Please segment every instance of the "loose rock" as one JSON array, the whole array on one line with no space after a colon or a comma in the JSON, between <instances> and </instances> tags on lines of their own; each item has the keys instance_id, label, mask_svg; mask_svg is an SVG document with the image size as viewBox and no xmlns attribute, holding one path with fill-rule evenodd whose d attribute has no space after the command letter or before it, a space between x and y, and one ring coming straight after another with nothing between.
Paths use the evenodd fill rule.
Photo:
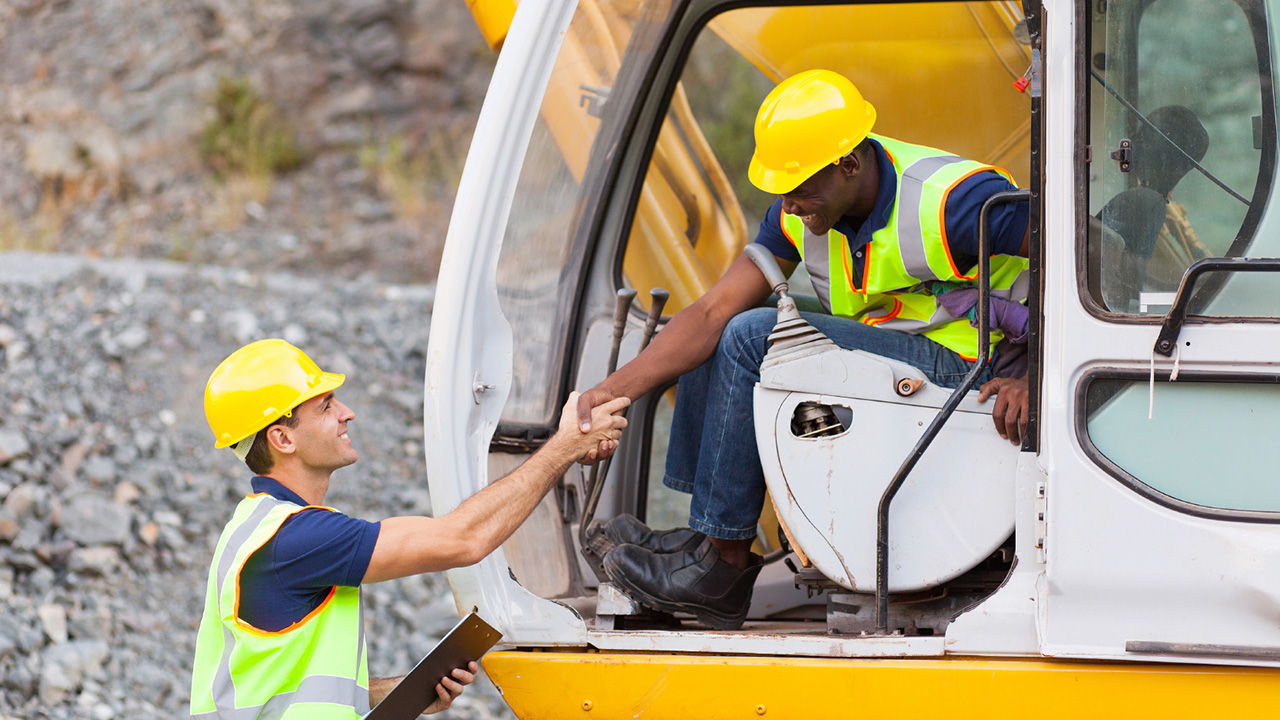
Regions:
<instances>
[{"instance_id":1,"label":"loose rock","mask_svg":"<svg viewBox=\"0 0 1280 720\"><path fill-rule=\"evenodd\" d=\"M0 465L6 464L13 460L27 456L30 452L31 448L24 434L18 429L0 429Z\"/></svg>"},{"instance_id":2,"label":"loose rock","mask_svg":"<svg viewBox=\"0 0 1280 720\"><path fill-rule=\"evenodd\" d=\"M128 509L115 503L111 499L92 493L86 493L75 498L65 510L63 516L62 531L71 539L84 546L122 543L129 534L131 519L131 514Z\"/></svg>"}]
</instances>

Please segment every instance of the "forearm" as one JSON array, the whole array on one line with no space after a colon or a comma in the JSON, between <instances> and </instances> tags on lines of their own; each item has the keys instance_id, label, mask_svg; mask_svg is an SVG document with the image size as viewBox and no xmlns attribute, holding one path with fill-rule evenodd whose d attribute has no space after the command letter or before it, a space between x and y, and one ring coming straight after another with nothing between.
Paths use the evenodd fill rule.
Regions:
<instances>
[{"instance_id":1,"label":"forearm","mask_svg":"<svg viewBox=\"0 0 1280 720\"><path fill-rule=\"evenodd\" d=\"M506 541L533 511L541 500L578 458L569 442L558 432L524 463L509 474L470 497L446 517L456 523L457 531L471 542L481 558L487 555Z\"/></svg>"},{"instance_id":2,"label":"forearm","mask_svg":"<svg viewBox=\"0 0 1280 720\"><path fill-rule=\"evenodd\" d=\"M370 583L426 572L433 572L475 564L501 545L529 515L547 492L577 458L561 433L557 433L547 444L517 469L466 499L454 510L439 518L415 517L394 517L383 521L374 555L364 581Z\"/></svg>"},{"instance_id":3,"label":"forearm","mask_svg":"<svg viewBox=\"0 0 1280 720\"><path fill-rule=\"evenodd\" d=\"M370 678L369 683L369 702L371 708L377 706L391 691L399 682L403 680L403 676L394 678Z\"/></svg>"},{"instance_id":4,"label":"forearm","mask_svg":"<svg viewBox=\"0 0 1280 720\"><path fill-rule=\"evenodd\" d=\"M720 317L699 303L695 303L671 319L641 354L600 383L599 387L615 397L638 398L696 368L707 360L714 353L721 335L731 316Z\"/></svg>"}]
</instances>

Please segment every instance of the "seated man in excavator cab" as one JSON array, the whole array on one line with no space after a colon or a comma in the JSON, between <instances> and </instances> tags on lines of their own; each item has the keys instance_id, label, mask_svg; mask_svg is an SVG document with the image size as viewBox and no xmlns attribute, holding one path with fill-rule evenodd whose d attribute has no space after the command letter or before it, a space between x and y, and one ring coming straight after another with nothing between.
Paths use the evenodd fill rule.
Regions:
<instances>
[{"instance_id":1,"label":"seated man in excavator cab","mask_svg":"<svg viewBox=\"0 0 1280 720\"><path fill-rule=\"evenodd\" d=\"M749 177L755 186L778 197L764 217L756 241L770 250L787 276L803 260L827 313L803 313L806 320L840 346L907 362L941 387L959 386L978 355L978 331L974 326L980 208L991 195L1015 188L1006 171L941 151L870 134L877 113L848 79L829 70L809 70L783 81L765 99L758 113ZM737 629L744 622L762 559L750 551L767 491L753 425L753 391L776 317L775 309L762 307L772 289L760 271L744 254L704 296L674 317L643 353L580 397L579 414L584 432L589 428L589 408L614 397L638 398L680 376L664 483L692 495L689 528L654 532L629 515L613 519L603 530L617 545L604 559L605 573L631 599L658 611L691 613L713 629ZM1025 342L1028 232L1028 204L995 204L989 214L994 321L1005 339ZM993 416L999 434L1018 445L1027 411L1027 380L1013 352L997 352L984 372L981 399L998 396Z\"/></svg>"}]
</instances>

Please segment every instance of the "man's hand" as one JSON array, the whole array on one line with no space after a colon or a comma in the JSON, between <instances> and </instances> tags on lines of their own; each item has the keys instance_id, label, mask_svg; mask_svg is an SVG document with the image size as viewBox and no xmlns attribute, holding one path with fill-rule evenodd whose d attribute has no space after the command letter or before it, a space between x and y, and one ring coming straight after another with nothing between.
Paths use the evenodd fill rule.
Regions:
<instances>
[{"instance_id":1,"label":"man's hand","mask_svg":"<svg viewBox=\"0 0 1280 720\"><path fill-rule=\"evenodd\" d=\"M454 669L451 677L445 677L436 687L437 698L422 714L427 715L438 713L449 708L454 700L463 693L465 686L470 684L474 681L475 673L479 672L476 662L471 662L466 670L460 669Z\"/></svg>"},{"instance_id":2,"label":"man's hand","mask_svg":"<svg viewBox=\"0 0 1280 720\"><path fill-rule=\"evenodd\" d=\"M621 434L621 429L627 427L627 420L619 414L630 405L630 398L613 398L606 392L596 389L584 394L572 393L563 409L557 436L571 443L574 459L588 464L613 454L617 447L617 441ZM589 397L600 398L599 402L588 407L585 421L581 419L582 398Z\"/></svg>"},{"instance_id":3,"label":"man's hand","mask_svg":"<svg viewBox=\"0 0 1280 720\"><path fill-rule=\"evenodd\" d=\"M577 417L581 428L581 432L586 433L590 432L593 426L592 417L593 409L611 401L615 400L614 394L598 386L581 394L577 399ZM586 466L610 457L619 445L616 441L606 440L590 451L578 461Z\"/></svg>"},{"instance_id":4,"label":"man's hand","mask_svg":"<svg viewBox=\"0 0 1280 720\"><path fill-rule=\"evenodd\" d=\"M446 677L435 686L437 698L421 715L435 714L449 708L454 700L463 693L465 686L472 683L479 668L475 662L470 662L467 669L454 669L451 677ZM371 678L369 690L370 696L370 707L376 707L406 676L400 676L393 678Z\"/></svg>"},{"instance_id":5,"label":"man's hand","mask_svg":"<svg viewBox=\"0 0 1280 720\"><path fill-rule=\"evenodd\" d=\"M981 386L978 402L985 402L991 395L996 395L997 399L992 414L996 429L1000 436L1009 440L1013 445L1020 445L1028 418L1029 387L1027 377L1018 378L994 378Z\"/></svg>"}]
</instances>

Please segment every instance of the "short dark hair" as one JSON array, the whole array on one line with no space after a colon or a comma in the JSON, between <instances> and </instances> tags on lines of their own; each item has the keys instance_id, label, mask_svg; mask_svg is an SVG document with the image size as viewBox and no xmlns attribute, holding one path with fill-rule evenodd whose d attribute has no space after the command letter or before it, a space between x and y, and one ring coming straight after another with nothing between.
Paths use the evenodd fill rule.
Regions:
<instances>
[{"instance_id":1,"label":"short dark hair","mask_svg":"<svg viewBox=\"0 0 1280 720\"><path fill-rule=\"evenodd\" d=\"M244 461L255 474L260 475L270 472L274 465L266 430L276 425L281 425L291 428L297 427L298 421L297 414L292 414L280 417L258 432L252 445Z\"/></svg>"}]
</instances>

